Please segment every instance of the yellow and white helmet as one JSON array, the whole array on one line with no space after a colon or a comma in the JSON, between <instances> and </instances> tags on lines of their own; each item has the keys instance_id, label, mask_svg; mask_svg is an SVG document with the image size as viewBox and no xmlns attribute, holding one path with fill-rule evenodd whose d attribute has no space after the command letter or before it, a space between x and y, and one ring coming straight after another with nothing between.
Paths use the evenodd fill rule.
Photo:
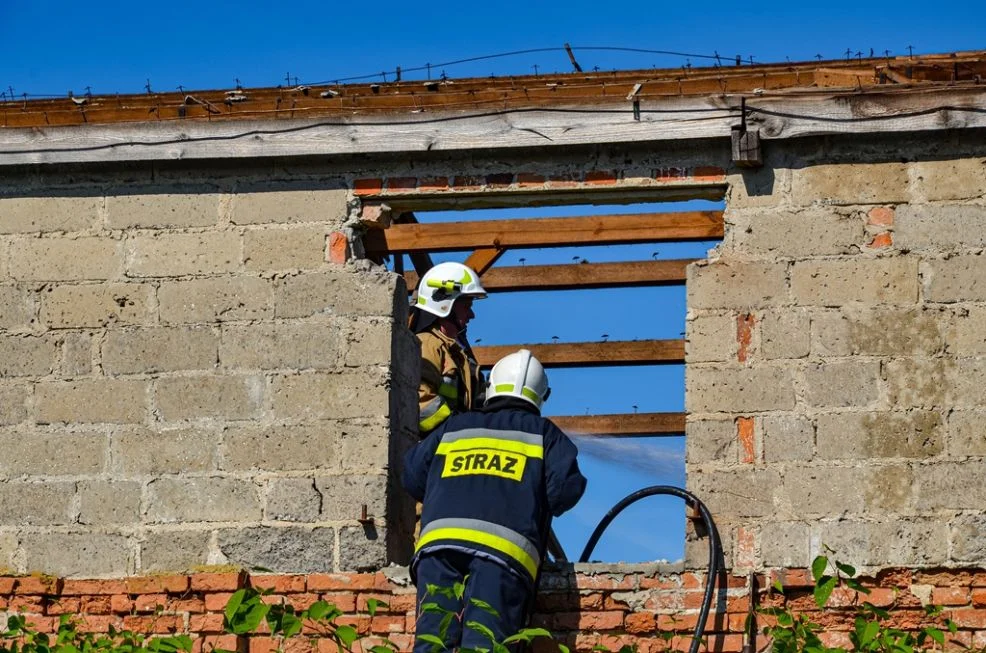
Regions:
<instances>
[{"instance_id":1,"label":"yellow and white helmet","mask_svg":"<svg viewBox=\"0 0 986 653\"><path fill-rule=\"evenodd\" d=\"M487 402L496 397L514 397L525 400L540 409L550 394L547 377L542 365L529 350L522 349L500 359L494 366L490 373L486 397Z\"/></svg>"},{"instance_id":2,"label":"yellow and white helmet","mask_svg":"<svg viewBox=\"0 0 986 653\"><path fill-rule=\"evenodd\" d=\"M434 266L423 275L418 286L416 305L421 310L440 317L447 317L451 312L454 301L461 296L467 296L479 299L486 297L486 292L480 282L479 277L471 268L457 262L445 262Z\"/></svg>"}]
</instances>

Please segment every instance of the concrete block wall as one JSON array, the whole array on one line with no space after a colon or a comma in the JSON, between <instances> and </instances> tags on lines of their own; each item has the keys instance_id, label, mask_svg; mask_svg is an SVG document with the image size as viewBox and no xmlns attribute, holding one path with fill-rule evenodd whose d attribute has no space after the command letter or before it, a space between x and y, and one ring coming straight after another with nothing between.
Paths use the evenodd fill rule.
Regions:
<instances>
[{"instance_id":1,"label":"concrete block wall","mask_svg":"<svg viewBox=\"0 0 986 653\"><path fill-rule=\"evenodd\" d=\"M189 170L143 165L127 170L43 170L8 176L0 186L0 448L0 569L91 577L185 570L216 563L314 573L375 568L392 559L406 559L409 542L406 513L387 473L416 422L416 408L398 400L415 388L414 340L407 330L404 282L363 262L346 262L347 222L356 208L345 182L336 178L266 180L267 170Z\"/></svg>"},{"instance_id":2,"label":"concrete block wall","mask_svg":"<svg viewBox=\"0 0 986 653\"><path fill-rule=\"evenodd\" d=\"M688 485L709 504L719 523L734 570L806 566L824 545L834 548L840 558L862 567L983 565L986 560L986 487L981 480L986 469L986 392L981 378L986 367L986 258L986 148L969 139L911 136L905 138L770 144L764 169L731 174L726 210L726 237L709 260L689 268L686 384ZM701 562L704 543L695 547L691 560Z\"/></svg>"}]
</instances>

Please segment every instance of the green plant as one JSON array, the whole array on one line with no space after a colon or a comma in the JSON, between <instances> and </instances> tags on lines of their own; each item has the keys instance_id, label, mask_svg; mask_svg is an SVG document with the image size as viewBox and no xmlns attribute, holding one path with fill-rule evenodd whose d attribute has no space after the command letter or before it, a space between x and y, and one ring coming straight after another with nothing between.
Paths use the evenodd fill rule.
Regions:
<instances>
[{"instance_id":1,"label":"green plant","mask_svg":"<svg viewBox=\"0 0 986 653\"><path fill-rule=\"evenodd\" d=\"M23 615L10 615L7 621L7 630L0 634L0 653L134 653L138 651L147 651L151 653L176 653L180 651L190 653L192 649L192 639L189 635L150 636L126 630L117 630L111 626L107 634L100 634L78 631L77 618L70 615L61 615L56 633L50 635L36 631Z\"/></svg>"},{"instance_id":2,"label":"green plant","mask_svg":"<svg viewBox=\"0 0 986 653\"><path fill-rule=\"evenodd\" d=\"M942 607L930 605L924 607L925 617L939 622L942 626L927 625L914 632L905 631L887 624L891 612L866 601L840 609L852 618L853 628L848 635L854 651L873 653L914 653L918 651L943 649L945 644L945 631L956 633L956 624L942 615ZM759 613L775 617L776 624L763 627L763 633L772 639L771 653L842 653L846 649L826 647L818 635L824 628L802 613L796 613L785 606L760 608ZM828 605L835 588L843 587L863 595L872 593L856 577L856 568L820 554L812 562L813 598L820 611L837 610ZM784 596L785 589L778 583L774 583L774 589Z\"/></svg>"}]
</instances>

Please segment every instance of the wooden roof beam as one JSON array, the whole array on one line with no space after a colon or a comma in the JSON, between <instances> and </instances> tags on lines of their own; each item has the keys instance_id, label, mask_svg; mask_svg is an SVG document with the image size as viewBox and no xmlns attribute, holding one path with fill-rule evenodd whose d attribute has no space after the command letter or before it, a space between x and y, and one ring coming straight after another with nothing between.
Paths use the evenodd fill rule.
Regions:
<instances>
[{"instance_id":1,"label":"wooden roof beam","mask_svg":"<svg viewBox=\"0 0 986 653\"><path fill-rule=\"evenodd\" d=\"M473 351L480 366L486 368L492 367L499 359L522 348L530 350L546 368L585 367L684 363L685 343L681 338L669 340L649 340L566 343L516 344L485 346L475 346Z\"/></svg>"},{"instance_id":2,"label":"wooden roof beam","mask_svg":"<svg viewBox=\"0 0 986 653\"><path fill-rule=\"evenodd\" d=\"M488 292L499 292L549 290L592 289L599 288L678 285L686 283L686 267L699 259L677 259L668 260L573 264L495 267L482 274L482 283ZM416 288L418 276L409 270L405 275L408 288Z\"/></svg>"},{"instance_id":3,"label":"wooden roof beam","mask_svg":"<svg viewBox=\"0 0 986 653\"><path fill-rule=\"evenodd\" d=\"M564 431L570 434L578 434L608 436L639 437L664 437L683 436L685 432L686 413L646 413L573 416L546 416Z\"/></svg>"},{"instance_id":4,"label":"wooden roof beam","mask_svg":"<svg viewBox=\"0 0 986 653\"><path fill-rule=\"evenodd\" d=\"M532 248L580 245L604 245L722 238L724 231L722 211L692 211L684 212L629 214L550 218L527 218L466 222L417 224L394 224L389 229L369 231L363 239L367 252L376 254L400 252L412 253L425 252L458 251L484 247L507 248Z\"/></svg>"}]
</instances>

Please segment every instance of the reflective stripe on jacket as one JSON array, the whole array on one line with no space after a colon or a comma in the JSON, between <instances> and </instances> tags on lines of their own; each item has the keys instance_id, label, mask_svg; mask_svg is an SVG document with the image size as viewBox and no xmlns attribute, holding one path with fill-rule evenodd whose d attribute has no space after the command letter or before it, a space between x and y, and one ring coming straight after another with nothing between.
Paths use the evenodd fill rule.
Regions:
<instances>
[{"instance_id":1,"label":"reflective stripe on jacket","mask_svg":"<svg viewBox=\"0 0 986 653\"><path fill-rule=\"evenodd\" d=\"M471 412L454 415L410 451L405 458L403 482L412 497L424 503L421 519L421 534L415 548L415 558L427 552L444 548L463 550L495 559L534 580L546 540L549 515L557 516L574 506L583 493L586 481L578 469L576 448L569 438L549 420L531 410L509 408L488 412Z\"/></svg>"}]
</instances>

